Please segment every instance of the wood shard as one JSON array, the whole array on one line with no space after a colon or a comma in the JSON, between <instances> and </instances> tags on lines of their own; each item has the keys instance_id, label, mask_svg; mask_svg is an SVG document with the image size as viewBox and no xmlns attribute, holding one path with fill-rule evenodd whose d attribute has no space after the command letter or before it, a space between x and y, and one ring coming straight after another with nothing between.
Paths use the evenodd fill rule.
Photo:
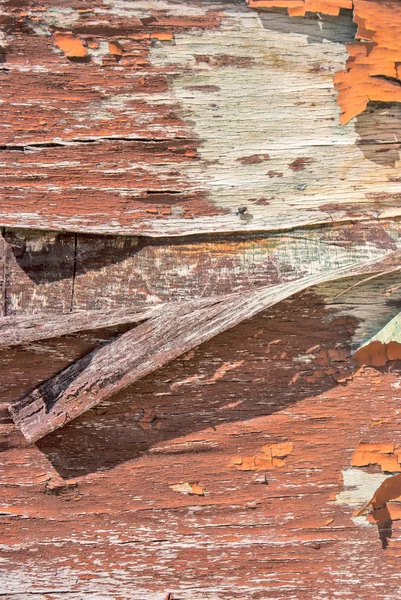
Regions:
<instances>
[{"instance_id":1,"label":"wood shard","mask_svg":"<svg viewBox=\"0 0 401 600\"><path fill-rule=\"evenodd\" d=\"M195 347L286 298L313 285L345 276L376 269L393 257L398 256L398 252L392 252L384 259L367 261L326 272L300 278L294 281L275 286L264 288L241 295L233 294L216 299L212 298L172 305L134 329L122 335L111 343L92 352L37 388L10 408L11 416L28 441L35 441L68 422L112 395ZM277 465L281 459L273 456Z\"/></svg>"},{"instance_id":2,"label":"wood shard","mask_svg":"<svg viewBox=\"0 0 401 600\"><path fill-rule=\"evenodd\" d=\"M56 315L40 314L32 316L11 316L0 318L0 346L15 346L41 340L69 335L83 331L101 329L126 324L134 324L148 319L162 309L159 305L149 309L137 310L122 309L103 311L81 311Z\"/></svg>"},{"instance_id":3,"label":"wood shard","mask_svg":"<svg viewBox=\"0 0 401 600\"><path fill-rule=\"evenodd\" d=\"M87 51L85 47L79 38L71 32L53 32L53 38L55 43L64 53L68 58L82 58L87 55Z\"/></svg>"},{"instance_id":4,"label":"wood shard","mask_svg":"<svg viewBox=\"0 0 401 600\"><path fill-rule=\"evenodd\" d=\"M360 366L364 365L378 367L385 366L389 360L401 360L401 314L398 314L390 321L373 337L367 342L356 350L354 357Z\"/></svg>"}]
</instances>

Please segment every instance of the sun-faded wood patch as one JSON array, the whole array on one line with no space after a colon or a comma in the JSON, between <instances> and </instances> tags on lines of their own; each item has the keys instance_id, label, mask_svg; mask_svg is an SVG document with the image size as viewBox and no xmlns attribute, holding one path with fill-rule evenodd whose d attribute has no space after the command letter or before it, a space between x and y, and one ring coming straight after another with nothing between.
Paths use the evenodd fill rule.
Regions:
<instances>
[{"instance_id":1,"label":"sun-faded wood patch","mask_svg":"<svg viewBox=\"0 0 401 600\"><path fill-rule=\"evenodd\" d=\"M167 236L207 232L266 231L304 225L399 215L398 127L401 117L399 104L372 104L345 127L341 126L332 75L344 70L348 55L346 43L354 41L356 29L350 10L334 15L291 17L282 10L257 11L240 1L182 3L166 0L126 2L98 0L85 8L60 6L55 0L40 7L30 3L22 9L5 4L3 64L0 73L2 92L0 137L2 193L0 225L89 232ZM395 100L391 95L372 94L371 89L394 88L397 48L387 49L382 44L392 6L375 13L378 2L357 2L353 11L362 36L366 37L362 23L366 9L376 28L370 32L368 83L356 91L355 107L370 100ZM366 66L359 54L342 77L351 78ZM339 83L341 98L349 88ZM360 51L367 44L358 41Z\"/></svg>"}]
</instances>

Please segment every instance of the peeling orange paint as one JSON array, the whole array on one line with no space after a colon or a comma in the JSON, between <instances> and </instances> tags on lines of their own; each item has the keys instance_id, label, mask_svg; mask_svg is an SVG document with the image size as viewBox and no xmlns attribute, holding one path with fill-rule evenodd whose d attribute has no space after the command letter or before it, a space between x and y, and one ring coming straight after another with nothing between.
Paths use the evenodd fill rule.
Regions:
<instances>
[{"instance_id":1,"label":"peeling orange paint","mask_svg":"<svg viewBox=\"0 0 401 600\"><path fill-rule=\"evenodd\" d=\"M389 344L383 343L377 340L373 340L372 342L360 348L355 352L354 357L357 361L359 366L371 366L378 367L385 366L389 360L401 360L401 344L394 341L387 343Z\"/></svg>"},{"instance_id":2,"label":"peeling orange paint","mask_svg":"<svg viewBox=\"0 0 401 600\"><path fill-rule=\"evenodd\" d=\"M383 472L401 472L401 466L399 461L401 452L401 449L396 448L395 444L378 443L374 444L360 442L351 459L351 466L360 467L375 465L380 466Z\"/></svg>"},{"instance_id":3,"label":"peeling orange paint","mask_svg":"<svg viewBox=\"0 0 401 600\"><path fill-rule=\"evenodd\" d=\"M157 39L160 41L171 41L173 38L173 34L172 32L168 32L164 31L166 32L152 32L150 36L152 40L153 39Z\"/></svg>"},{"instance_id":4,"label":"peeling orange paint","mask_svg":"<svg viewBox=\"0 0 401 600\"><path fill-rule=\"evenodd\" d=\"M195 495L204 496L205 492L205 488L200 485L198 481L191 482L187 482L183 483L173 484L169 486L172 490L180 493L186 495Z\"/></svg>"},{"instance_id":5,"label":"peeling orange paint","mask_svg":"<svg viewBox=\"0 0 401 600\"><path fill-rule=\"evenodd\" d=\"M294 446L292 442L283 442L275 444L265 445L260 453L252 456L238 457L233 460L232 463L238 470L245 471L266 470L273 469L284 466L286 461L284 459L293 452Z\"/></svg>"},{"instance_id":6,"label":"peeling orange paint","mask_svg":"<svg viewBox=\"0 0 401 600\"><path fill-rule=\"evenodd\" d=\"M288 12L290 16L304 16L308 12L318 12L329 15L338 16L341 8L352 9L352 0L247 0L250 7L257 8L287 8Z\"/></svg>"},{"instance_id":7,"label":"peeling orange paint","mask_svg":"<svg viewBox=\"0 0 401 600\"><path fill-rule=\"evenodd\" d=\"M390 1L354 0L354 20L358 27L356 37L362 41L346 44L350 55L346 65L346 70L337 73L334 78L334 84L339 94L338 102L342 109L341 122L345 123L365 110L369 101L401 102L401 94L400 80L401 72L400 66L401 56L401 7L399 1Z\"/></svg>"},{"instance_id":8,"label":"peeling orange paint","mask_svg":"<svg viewBox=\"0 0 401 600\"><path fill-rule=\"evenodd\" d=\"M64 53L68 58L81 58L86 57L87 51L80 39L71 32L53 32L53 38L55 43Z\"/></svg>"},{"instance_id":9,"label":"peeling orange paint","mask_svg":"<svg viewBox=\"0 0 401 600\"><path fill-rule=\"evenodd\" d=\"M304 16L308 11L338 16L341 9L353 10L354 21L358 27L356 37L358 41L345 44L349 53L345 69L336 73L334 77L334 84L338 94L338 103L341 109L340 122L345 124L364 111L370 101L393 102L401 102L401 6L399 1L391 0L385 2L379 0L245 0L254 9L287 8L289 15L294 17Z\"/></svg>"},{"instance_id":10,"label":"peeling orange paint","mask_svg":"<svg viewBox=\"0 0 401 600\"><path fill-rule=\"evenodd\" d=\"M117 41L110 41L108 44L110 53L117 56L122 56L123 54L123 48L119 42Z\"/></svg>"}]
</instances>

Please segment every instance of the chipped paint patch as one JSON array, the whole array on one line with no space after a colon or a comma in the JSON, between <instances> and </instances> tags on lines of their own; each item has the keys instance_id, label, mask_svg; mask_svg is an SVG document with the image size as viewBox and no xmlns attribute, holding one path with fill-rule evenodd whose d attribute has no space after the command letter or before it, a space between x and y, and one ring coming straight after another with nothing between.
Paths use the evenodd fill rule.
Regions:
<instances>
[{"instance_id":1,"label":"chipped paint patch","mask_svg":"<svg viewBox=\"0 0 401 600\"><path fill-rule=\"evenodd\" d=\"M336 495L335 500L338 505L343 506L347 506L353 509L360 509L368 503L378 488L385 480L392 476L381 473L368 473L363 470L356 468L348 468L342 471L343 486L343 490ZM368 524L365 517L361 516L353 516L352 519L355 524L367 526Z\"/></svg>"},{"instance_id":2,"label":"chipped paint patch","mask_svg":"<svg viewBox=\"0 0 401 600\"><path fill-rule=\"evenodd\" d=\"M383 472L391 472L389 473L401 472L401 448L395 446L395 444L382 444L378 443L374 444L360 442L353 455L351 461L351 466L356 467L361 467L375 465L380 466Z\"/></svg>"},{"instance_id":3,"label":"chipped paint patch","mask_svg":"<svg viewBox=\"0 0 401 600\"><path fill-rule=\"evenodd\" d=\"M173 484L169 486L173 491L178 492L185 495L192 495L205 496L205 488L200 485L198 481L194 481L192 482L188 482Z\"/></svg>"},{"instance_id":4,"label":"chipped paint patch","mask_svg":"<svg viewBox=\"0 0 401 600\"><path fill-rule=\"evenodd\" d=\"M81 58L85 57L87 53L86 48L83 44L80 39L71 32L53 32L53 38L55 43L57 47L61 49L68 58Z\"/></svg>"},{"instance_id":5,"label":"chipped paint patch","mask_svg":"<svg viewBox=\"0 0 401 600\"><path fill-rule=\"evenodd\" d=\"M292 442L282 442L275 444L265 445L261 452L253 456L237 457L232 461L232 466L234 466L241 471L249 471L268 470L283 467L286 463L285 458L293 452L294 446Z\"/></svg>"}]
</instances>

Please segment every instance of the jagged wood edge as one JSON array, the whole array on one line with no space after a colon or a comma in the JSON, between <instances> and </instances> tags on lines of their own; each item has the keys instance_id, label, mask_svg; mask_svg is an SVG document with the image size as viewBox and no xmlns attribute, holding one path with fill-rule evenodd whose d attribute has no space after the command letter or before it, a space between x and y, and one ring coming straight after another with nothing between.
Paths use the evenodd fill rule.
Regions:
<instances>
[{"instance_id":1,"label":"jagged wood edge","mask_svg":"<svg viewBox=\"0 0 401 600\"><path fill-rule=\"evenodd\" d=\"M33 442L58 428L113 395L195 347L292 295L314 285L336 279L382 269L389 260L399 260L401 251L388 253L384 258L367 261L322 273L304 277L281 285L265 287L245 294L232 294L218 298L210 298L167 305L162 311L107 345L93 351L41 385L10 408L11 416L28 441Z\"/></svg>"}]
</instances>

